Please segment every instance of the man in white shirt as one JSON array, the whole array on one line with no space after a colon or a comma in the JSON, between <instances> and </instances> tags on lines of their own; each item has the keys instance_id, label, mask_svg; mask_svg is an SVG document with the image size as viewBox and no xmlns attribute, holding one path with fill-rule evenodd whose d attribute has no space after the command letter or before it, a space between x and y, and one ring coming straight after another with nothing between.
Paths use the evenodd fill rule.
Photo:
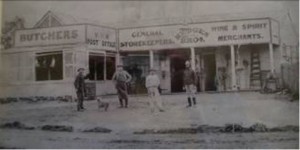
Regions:
<instances>
[{"instance_id":1,"label":"man in white shirt","mask_svg":"<svg viewBox=\"0 0 300 150\"><path fill-rule=\"evenodd\" d=\"M150 108L152 113L153 113L155 109L155 105L159 110L161 112L163 112L164 111L162 105L161 98L159 93L158 88L160 84L160 82L159 78L155 73L155 69L151 68L153 69L150 69L150 73L146 78L146 87L148 90L149 98Z\"/></svg>"}]
</instances>

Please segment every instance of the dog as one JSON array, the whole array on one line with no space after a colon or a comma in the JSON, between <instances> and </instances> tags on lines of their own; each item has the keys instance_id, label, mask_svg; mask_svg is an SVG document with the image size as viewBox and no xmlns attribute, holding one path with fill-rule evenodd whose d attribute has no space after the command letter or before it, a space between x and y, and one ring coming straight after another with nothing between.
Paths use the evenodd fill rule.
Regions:
<instances>
[{"instance_id":1,"label":"dog","mask_svg":"<svg viewBox=\"0 0 300 150\"><path fill-rule=\"evenodd\" d=\"M100 101L102 100L99 96L97 99L98 107L99 111L101 108L105 108L104 109L106 112L109 106L109 103Z\"/></svg>"}]
</instances>

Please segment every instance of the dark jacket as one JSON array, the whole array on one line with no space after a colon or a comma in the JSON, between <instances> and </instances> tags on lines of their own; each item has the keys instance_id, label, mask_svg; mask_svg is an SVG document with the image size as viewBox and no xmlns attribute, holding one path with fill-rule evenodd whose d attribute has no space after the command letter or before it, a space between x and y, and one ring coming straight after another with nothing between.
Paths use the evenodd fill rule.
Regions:
<instances>
[{"instance_id":1,"label":"dark jacket","mask_svg":"<svg viewBox=\"0 0 300 150\"><path fill-rule=\"evenodd\" d=\"M90 76L86 75L88 76L83 76L82 74L78 74L76 77L75 81L74 82L75 90L76 88L77 92L84 92L85 94L86 90L85 79L86 79Z\"/></svg>"},{"instance_id":2,"label":"dark jacket","mask_svg":"<svg viewBox=\"0 0 300 150\"><path fill-rule=\"evenodd\" d=\"M190 68L186 68L184 71L184 85L188 85L192 84L196 85L196 81L197 83L196 79L196 75L194 71Z\"/></svg>"}]
</instances>

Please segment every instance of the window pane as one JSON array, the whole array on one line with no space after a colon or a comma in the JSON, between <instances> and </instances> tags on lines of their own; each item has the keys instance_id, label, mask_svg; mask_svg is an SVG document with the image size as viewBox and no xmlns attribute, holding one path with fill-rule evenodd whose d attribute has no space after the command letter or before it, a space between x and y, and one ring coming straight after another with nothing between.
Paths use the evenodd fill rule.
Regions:
<instances>
[{"instance_id":1,"label":"window pane","mask_svg":"<svg viewBox=\"0 0 300 150\"><path fill-rule=\"evenodd\" d=\"M95 80L95 72L96 74L95 69L95 57L91 56L89 56L89 79L91 80Z\"/></svg>"},{"instance_id":2,"label":"window pane","mask_svg":"<svg viewBox=\"0 0 300 150\"><path fill-rule=\"evenodd\" d=\"M104 80L104 57L102 56L97 56L97 60L96 69L97 80Z\"/></svg>"},{"instance_id":3,"label":"window pane","mask_svg":"<svg viewBox=\"0 0 300 150\"><path fill-rule=\"evenodd\" d=\"M35 63L36 69L36 79L37 81L52 80L59 80L63 79L63 70L62 57L62 53L60 52L58 52L53 53L39 53L37 57L36 58L36 65Z\"/></svg>"},{"instance_id":4,"label":"window pane","mask_svg":"<svg viewBox=\"0 0 300 150\"><path fill-rule=\"evenodd\" d=\"M90 75L89 79L92 80L104 80L104 56L102 56L90 55L89 58L89 71Z\"/></svg>"},{"instance_id":5,"label":"window pane","mask_svg":"<svg viewBox=\"0 0 300 150\"><path fill-rule=\"evenodd\" d=\"M111 80L113 75L115 71L115 57L106 57L106 74L107 80Z\"/></svg>"}]
</instances>

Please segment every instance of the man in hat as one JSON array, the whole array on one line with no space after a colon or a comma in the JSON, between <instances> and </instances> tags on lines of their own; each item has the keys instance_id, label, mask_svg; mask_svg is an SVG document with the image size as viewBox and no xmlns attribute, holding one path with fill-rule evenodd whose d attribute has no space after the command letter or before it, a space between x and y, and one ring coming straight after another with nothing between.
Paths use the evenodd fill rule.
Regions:
<instances>
[{"instance_id":1,"label":"man in hat","mask_svg":"<svg viewBox=\"0 0 300 150\"><path fill-rule=\"evenodd\" d=\"M196 90L196 75L194 71L195 70L192 70L191 66L189 61L186 61L185 63L186 69L184 71L184 78L183 76L184 83L184 87L186 91L187 95L188 102L188 106L186 107L191 107L192 105L192 101L193 99L193 104L196 105L196 100L195 96Z\"/></svg>"},{"instance_id":2,"label":"man in hat","mask_svg":"<svg viewBox=\"0 0 300 150\"><path fill-rule=\"evenodd\" d=\"M123 69L123 65L117 65L117 69L112 78L112 79L115 83L118 94L118 96L120 104L120 108L122 108L124 107L123 103L123 99L125 102L125 108L129 107L128 106L128 98L127 87L127 83L129 83L130 82L132 78L130 74L126 71Z\"/></svg>"},{"instance_id":3,"label":"man in hat","mask_svg":"<svg viewBox=\"0 0 300 150\"><path fill-rule=\"evenodd\" d=\"M156 70L152 68L150 69L150 73L146 78L146 87L148 91L149 97L149 101L151 112L153 113L155 108L153 107L156 106L159 110L161 112L165 111L163 109L161 100L160 95L158 90L159 84L160 86L160 81L158 75L156 74L155 73Z\"/></svg>"},{"instance_id":4,"label":"man in hat","mask_svg":"<svg viewBox=\"0 0 300 150\"><path fill-rule=\"evenodd\" d=\"M80 68L76 71L78 71L78 75L76 77L74 84L75 87L78 100L77 101L77 111L82 111L84 110L83 103L84 97L86 94L85 78L86 80L88 77L88 75L84 76L84 68Z\"/></svg>"}]
</instances>

